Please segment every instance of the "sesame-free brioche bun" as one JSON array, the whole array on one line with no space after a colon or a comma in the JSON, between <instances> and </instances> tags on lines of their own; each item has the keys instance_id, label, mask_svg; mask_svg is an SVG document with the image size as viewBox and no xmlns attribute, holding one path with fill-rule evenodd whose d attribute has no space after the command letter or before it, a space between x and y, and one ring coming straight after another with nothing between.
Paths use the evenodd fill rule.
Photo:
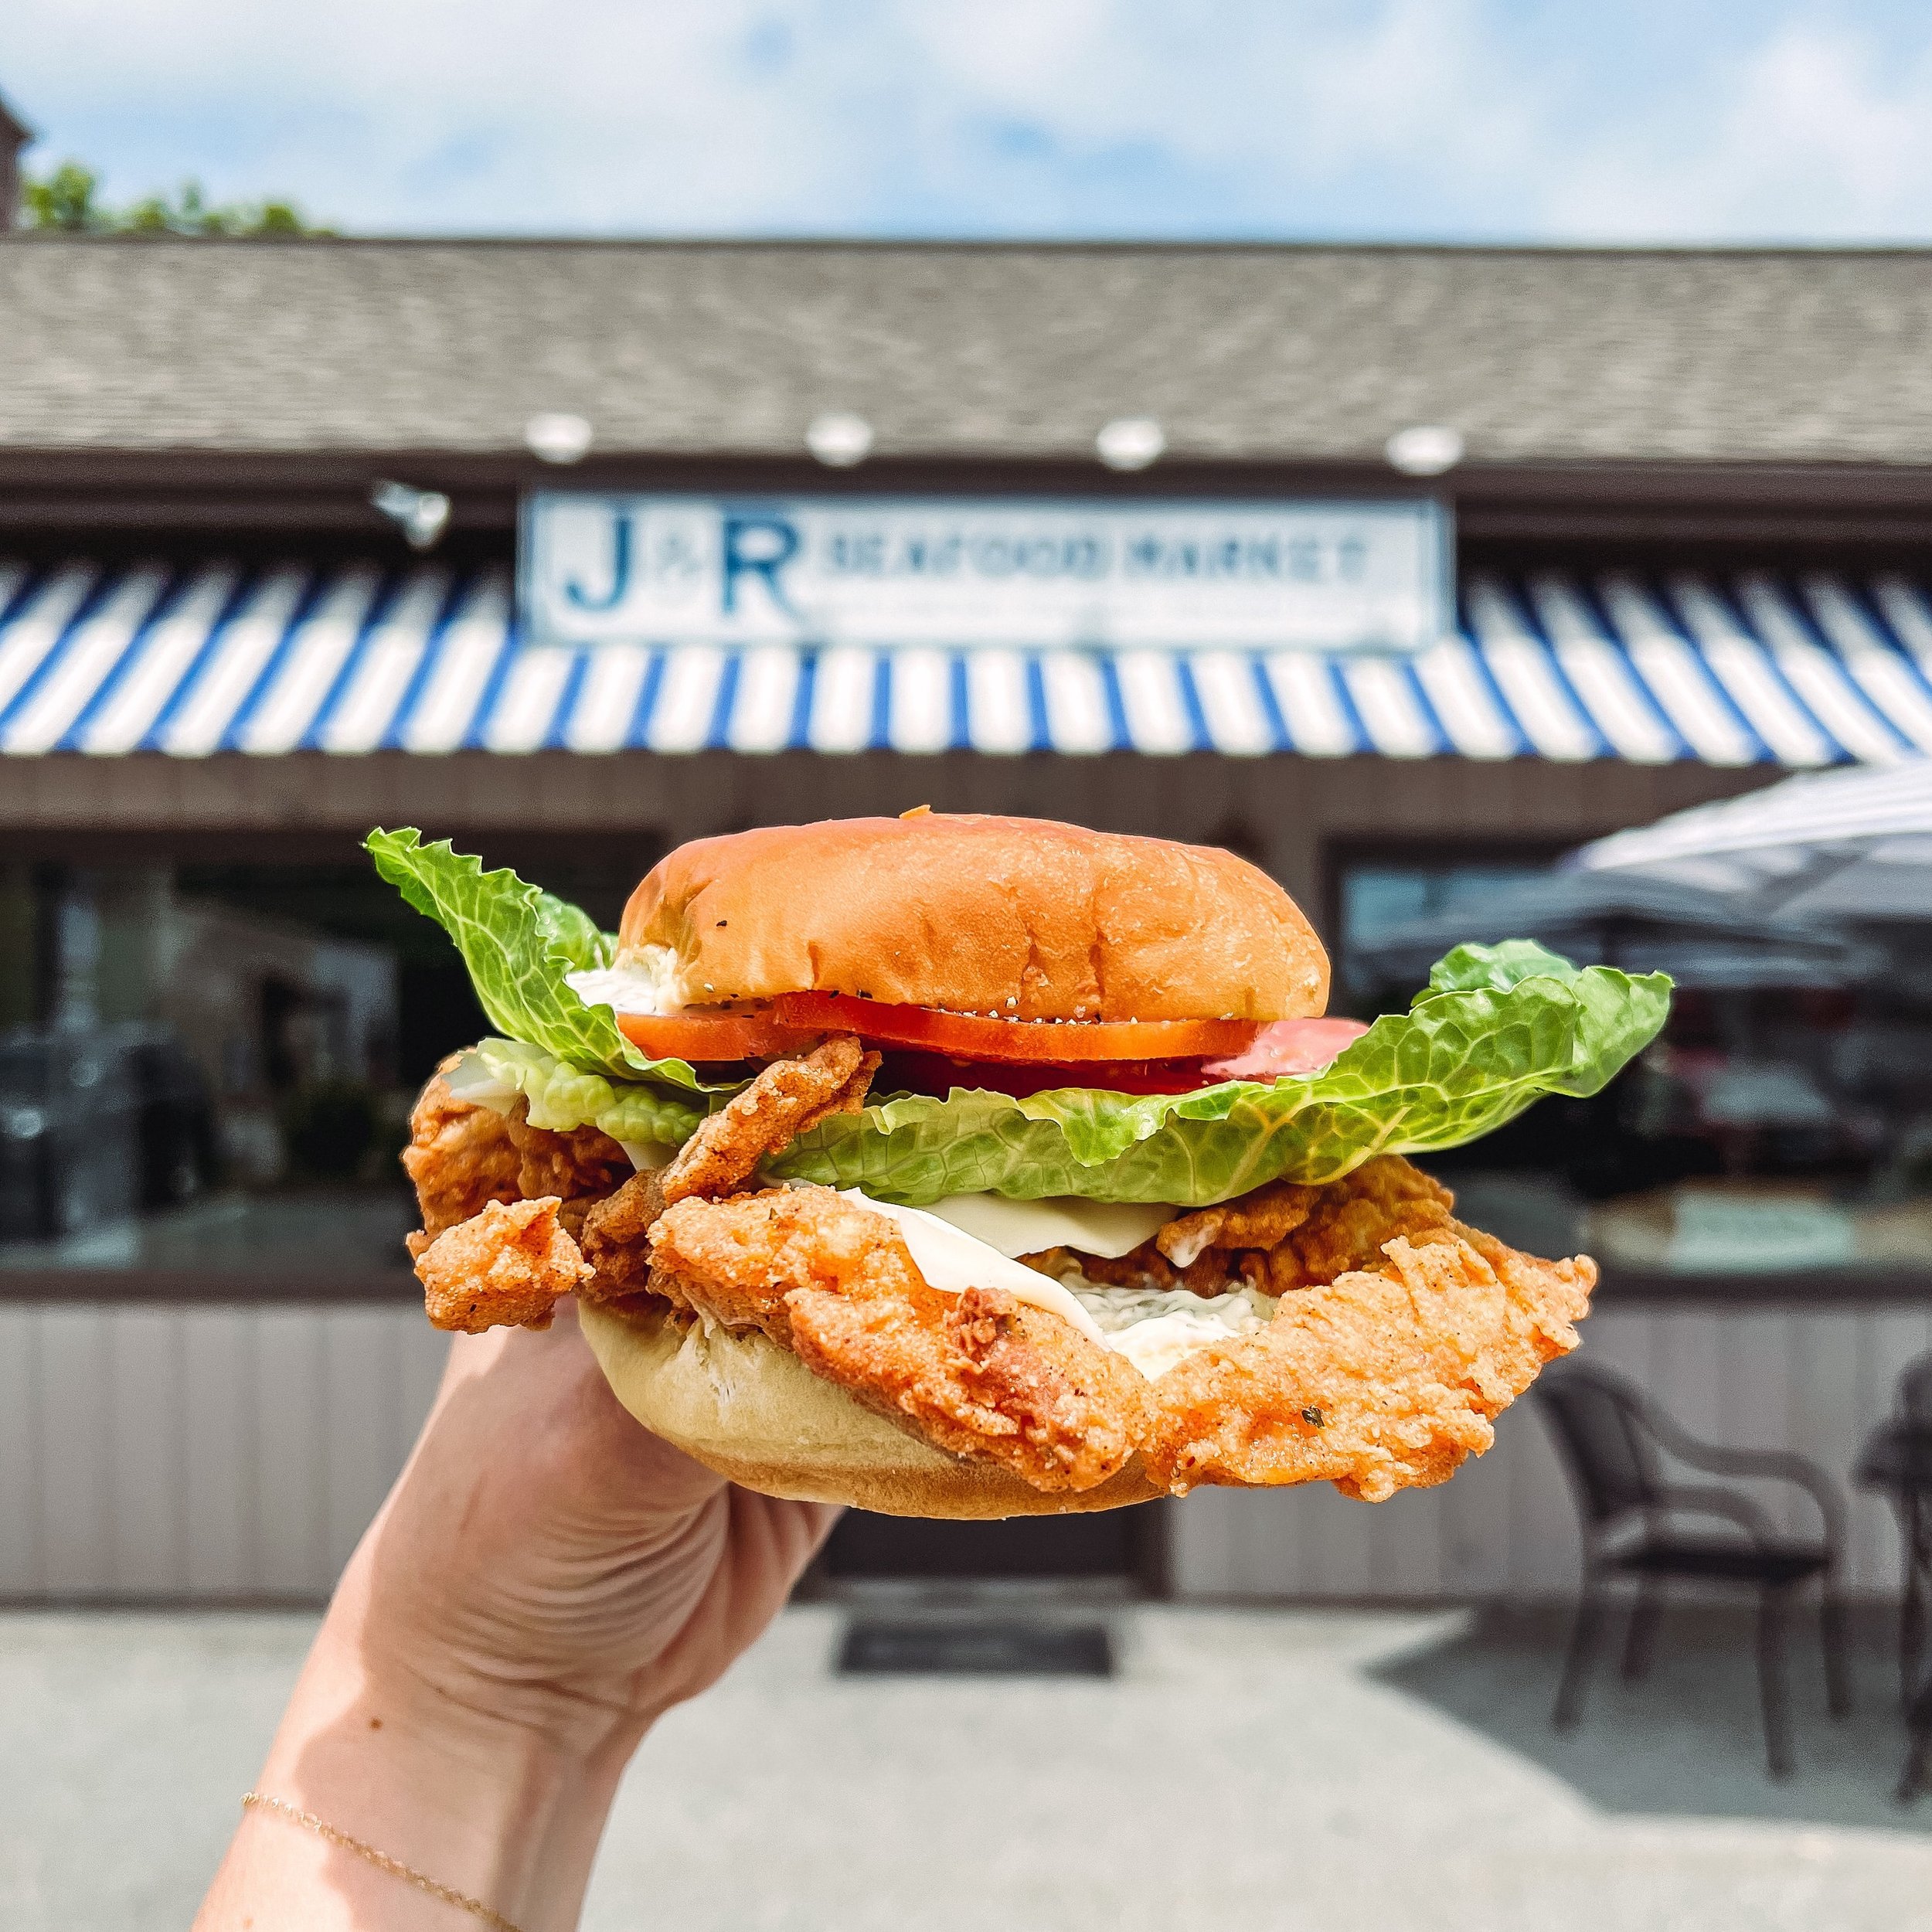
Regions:
<instances>
[{"instance_id":1,"label":"sesame-free brioche bun","mask_svg":"<svg viewBox=\"0 0 1932 1932\"><path fill-rule=\"evenodd\" d=\"M1257 868L1225 851L1026 818L920 812L902 818L866 818L750 831L686 843L656 865L631 896L621 927L622 947L672 948L685 1002L694 1005L814 991L1026 1020L1283 1019L1321 1015L1327 1002L1328 961L1312 929L1286 892Z\"/></svg>"},{"instance_id":2,"label":"sesame-free brioche bun","mask_svg":"<svg viewBox=\"0 0 1932 1932\"><path fill-rule=\"evenodd\" d=\"M1046 1492L998 1468L953 1456L900 1430L758 1331L709 1327L665 1302L644 1298L620 1304L580 1302L577 1318L607 1379L625 1408L652 1432L731 1481L772 1496L846 1505L883 1514L930 1518L981 1519L1099 1511L1151 1499L1163 1492L1148 1481L1138 1456L1107 1481L1084 1492Z\"/></svg>"}]
</instances>

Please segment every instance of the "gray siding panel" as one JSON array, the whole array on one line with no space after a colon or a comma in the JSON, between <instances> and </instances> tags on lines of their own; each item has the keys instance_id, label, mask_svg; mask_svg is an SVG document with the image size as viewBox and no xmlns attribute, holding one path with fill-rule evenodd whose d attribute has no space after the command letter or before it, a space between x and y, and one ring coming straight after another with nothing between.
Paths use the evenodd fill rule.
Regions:
<instances>
[{"instance_id":1,"label":"gray siding panel","mask_svg":"<svg viewBox=\"0 0 1932 1932\"><path fill-rule=\"evenodd\" d=\"M0 1305L0 1598L321 1597L377 1507L433 1397L447 1346L413 1308L83 1308ZM1556 1594L1573 1587L1577 1560L1573 1514L1559 1464L1530 1403L1501 1417L1495 1448L1443 1487L1366 1506L1322 1487L1264 1493L1202 1490L1172 1512L1172 1576L1182 1597L1264 1599ZM1888 1412L1898 1370L1932 1345L1932 1315L1894 1307L1815 1310L1606 1308L1585 1330L1588 1359L1625 1369L1657 1393L1685 1427L1710 1440L1801 1449L1845 1482L1864 1434ZM1880 1502L1856 1497L1848 1580L1857 1592L1888 1595L1898 1584L1896 1536ZM1793 1528L1807 1520L1796 1499L1775 1496Z\"/></svg>"},{"instance_id":2,"label":"gray siding panel","mask_svg":"<svg viewBox=\"0 0 1932 1932\"><path fill-rule=\"evenodd\" d=\"M112 1590L114 1543L111 1479L119 1427L109 1391L108 1331L114 1314L89 1308L50 1309L40 1319L38 1406L40 1424L36 1471L43 1562L40 1586L55 1595Z\"/></svg>"},{"instance_id":3,"label":"gray siding panel","mask_svg":"<svg viewBox=\"0 0 1932 1932\"><path fill-rule=\"evenodd\" d=\"M1174 1513L1174 1573L1182 1596L1426 1597L1566 1593L1574 1587L1578 1560L1575 1518L1560 1465L1532 1404L1524 1402L1499 1419L1495 1447L1440 1489L1403 1494L1379 1506L1348 1504L1327 1489L1199 1492ZM1695 1434L1739 1445L1794 1447L1820 1461L1855 1499L1848 1578L1855 1592L1879 1597L1896 1593L1900 1573L1896 1536L1882 1502L1849 1490L1849 1472L1865 1434L1889 1411L1895 1378L1906 1361L1932 1345L1932 1318L1917 1311L1849 1308L1801 1312L1687 1308L1607 1308L1585 1330L1586 1359L1624 1370L1650 1388ZM1801 1498L1779 1487L1764 1494L1794 1530L1815 1522Z\"/></svg>"},{"instance_id":4,"label":"gray siding panel","mask_svg":"<svg viewBox=\"0 0 1932 1932\"><path fill-rule=\"evenodd\" d=\"M44 1588L40 1488L42 1376L39 1359L40 1311L33 1306L0 1304L0 1593L32 1595Z\"/></svg>"},{"instance_id":5,"label":"gray siding panel","mask_svg":"<svg viewBox=\"0 0 1932 1932\"><path fill-rule=\"evenodd\" d=\"M189 1309L179 1318L185 1411L182 1464L186 1514L185 1587L189 1595L219 1597L245 1593L260 1573L261 1556L253 1491L257 1438L253 1404L255 1318L245 1309Z\"/></svg>"}]
</instances>

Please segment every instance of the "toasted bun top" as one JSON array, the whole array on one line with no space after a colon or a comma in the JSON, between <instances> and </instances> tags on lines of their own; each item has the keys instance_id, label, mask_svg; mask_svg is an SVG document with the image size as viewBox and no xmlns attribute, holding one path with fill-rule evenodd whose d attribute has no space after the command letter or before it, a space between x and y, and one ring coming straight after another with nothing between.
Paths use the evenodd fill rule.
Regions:
<instances>
[{"instance_id":1,"label":"toasted bun top","mask_svg":"<svg viewBox=\"0 0 1932 1932\"><path fill-rule=\"evenodd\" d=\"M621 926L623 947L672 948L684 1001L692 1005L812 990L1025 1019L1291 1019L1321 1014L1327 1002L1328 959L1311 927L1284 890L1259 869L1224 851L1026 818L923 813L752 830L684 845L656 866L631 896Z\"/></svg>"}]
</instances>

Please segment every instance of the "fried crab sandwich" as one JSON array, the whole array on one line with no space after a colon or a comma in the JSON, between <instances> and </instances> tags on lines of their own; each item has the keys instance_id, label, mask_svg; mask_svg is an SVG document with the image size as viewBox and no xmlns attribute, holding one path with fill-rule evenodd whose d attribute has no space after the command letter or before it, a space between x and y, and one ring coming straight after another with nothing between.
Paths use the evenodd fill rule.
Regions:
<instances>
[{"instance_id":1,"label":"fried crab sandwich","mask_svg":"<svg viewBox=\"0 0 1932 1932\"><path fill-rule=\"evenodd\" d=\"M1362 1024L1327 1017L1328 962L1308 921L1265 872L1226 852L1044 821L923 811L707 838L674 850L642 879L612 936L573 906L409 830L371 835L378 869L456 940L495 1034L447 1062L417 1100L405 1156L423 1223L410 1241L431 1321L449 1329L547 1325L566 1295L614 1390L643 1425L751 1488L912 1515L991 1517L1104 1509L1205 1485L1267 1486L1322 1480L1367 1501L1447 1479L1547 1361L1573 1347L1597 1273L1589 1258L1537 1259L1456 1219L1451 1196L1406 1156L1468 1142L1546 1095L1595 1093L1662 1026L1668 981L1571 964L1527 941L1456 949L1406 1010Z\"/></svg>"}]
</instances>

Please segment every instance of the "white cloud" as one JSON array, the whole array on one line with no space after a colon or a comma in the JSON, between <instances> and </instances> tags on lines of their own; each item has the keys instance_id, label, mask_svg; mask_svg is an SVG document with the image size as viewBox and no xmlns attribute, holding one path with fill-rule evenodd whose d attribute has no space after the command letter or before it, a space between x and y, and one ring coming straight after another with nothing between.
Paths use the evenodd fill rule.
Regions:
<instances>
[{"instance_id":1,"label":"white cloud","mask_svg":"<svg viewBox=\"0 0 1932 1932\"><path fill-rule=\"evenodd\" d=\"M141 0L64 0L43 9L9 56L9 87L31 118L50 121L30 78L36 64L52 68L77 43L91 49L84 76L69 70L48 94L73 95L78 109L49 130L54 149L101 150L68 126L94 124L133 165L170 144L182 156L171 174L197 170L224 192L293 190L311 206L356 224L563 227L665 222L689 228L791 218L819 196L842 192L841 158L855 146L805 89L761 80L746 57L747 44L770 10L748 0L696 0L639 8L614 0L333 0L327 9L264 9L246 0L177 0L164 9ZM113 184L126 194L151 184L131 177Z\"/></svg>"},{"instance_id":2,"label":"white cloud","mask_svg":"<svg viewBox=\"0 0 1932 1932\"><path fill-rule=\"evenodd\" d=\"M40 155L94 158L124 199L196 173L222 196L285 192L351 228L585 232L1176 232L1617 237L1932 233L1932 21L1906 12L1889 38L1812 23L1827 0L1754 5L1628 0L1611 18L1523 0L335 0L325 8L267 8L246 0L26 0L0 56L0 84L49 137Z\"/></svg>"},{"instance_id":3,"label":"white cloud","mask_svg":"<svg viewBox=\"0 0 1932 1932\"><path fill-rule=\"evenodd\" d=\"M1386 0L1377 7L1243 0L1212 8L1177 8L1151 0L1080 0L1049 12L1018 0L927 7L910 12L907 22L957 99L1036 121L1076 149L1152 145L1184 165L1205 168L1249 168L1274 179L1451 155L1454 164L1480 172L1500 148L1514 149L1536 90L1526 83L1499 93L1492 83L1507 59L1469 0Z\"/></svg>"},{"instance_id":4,"label":"white cloud","mask_svg":"<svg viewBox=\"0 0 1932 1932\"><path fill-rule=\"evenodd\" d=\"M1871 239L1932 233L1932 36L1915 55L1889 60L1869 38L1801 25L1783 28L1742 61L1712 113L1679 128L1647 130L1651 139L1607 141L1558 184L1550 204L1553 223L1572 233L1665 238L1751 235L1776 239Z\"/></svg>"}]
</instances>

